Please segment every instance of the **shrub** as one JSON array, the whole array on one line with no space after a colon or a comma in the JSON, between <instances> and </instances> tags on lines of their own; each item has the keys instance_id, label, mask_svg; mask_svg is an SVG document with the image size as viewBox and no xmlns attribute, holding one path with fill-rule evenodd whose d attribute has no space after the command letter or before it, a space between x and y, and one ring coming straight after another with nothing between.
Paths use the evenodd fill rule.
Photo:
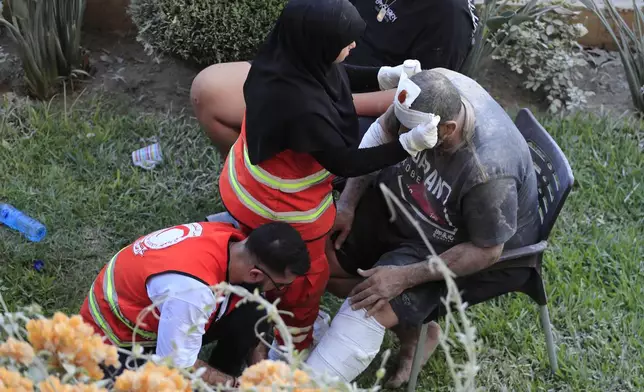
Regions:
<instances>
[{"instance_id":1,"label":"shrub","mask_svg":"<svg viewBox=\"0 0 644 392\"><path fill-rule=\"evenodd\" d=\"M86 4L85 0L4 0L4 6L8 8L4 15L10 15L10 21L0 16L0 24L4 25L17 45L25 73L25 77L29 91L34 96L44 100L54 94L57 83L61 78L66 78L84 73L83 68L87 67L88 63L84 62L80 45L82 21Z\"/></svg>"},{"instance_id":2,"label":"shrub","mask_svg":"<svg viewBox=\"0 0 644 392\"><path fill-rule=\"evenodd\" d=\"M617 46L620 55L631 94L633 105L642 113L644 113L644 14L637 4L635 0L633 0L633 12L635 13L632 30L621 16L611 0L604 0L604 6L603 11L599 6L596 0L582 0L583 4L596 13L602 24L609 33Z\"/></svg>"},{"instance_id":3,"label":"shrub","mask_svg":"<svg viewBox=\"0 0 644 392\"><path fill-rule=\"evenodd\" d=\"M139 30L138 37L148 51L157 51L171 54L200 65L241 60L247 60L252 58L259 44L263 42L287 0L132 0L128 11Z\"/></svg>"},{"instance_id":4,"label":"shrub","mask_svg":"<svg viewBox=\"0 0 644 392\"><path fill-rule=\"evenodd\" d=\"M474 43L463 65L460 70L460 72L470 77L475 78L485 69L488 61L503 47L507 44L510 38L504 29L500 28L505 25L510 26L520 25L525 22L534 20L542 14L555 10L558 6L549 5L545 6L538 4L538 0L531 0L519 7L511 5L510 6L506 0L499 4L496 0L485 0L483 5L480 6L480 19L474 34Z\"/></svg>"},{"instance_id":5,"label":"shrub","mask_svg":"<svg viewBox=\"0 0 644 392\"><path fill-rule=\"evenodd\" d=\"M582 76L578 71L576 67L587 66L587 62L583 59L583 48L578 44L577 40L589 31L581 24L570 25L570 17L574 12L551 12L541 15L535 20L525 22L519 25L504 24L501 29L509 38L509 42L501 47L493 59L501 61L509 65L514 72L526 75L525 88L535 91L545 92L549 105L549 111L554 112L564 109L570 110L585 106L587 97L593 93L580 90L575 84Z\"/></svg>"}]
</instances>

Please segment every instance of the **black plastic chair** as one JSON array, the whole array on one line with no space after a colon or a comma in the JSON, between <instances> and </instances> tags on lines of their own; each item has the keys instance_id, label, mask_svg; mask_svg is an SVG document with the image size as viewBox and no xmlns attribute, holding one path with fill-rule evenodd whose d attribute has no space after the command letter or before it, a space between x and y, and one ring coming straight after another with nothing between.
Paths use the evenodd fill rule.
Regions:
<instances>
[{"instance_id":1,"label":"black plastic chair","mask_svg":"<svg viewBox=\"0 0 644 392\"><path fill-rule=\"evenodd\" d=\"M552 372L556 372L558 368L557 359L547 304L547 300L542 273L542 262L543 254L547 247L547 240L574 182L572 170L566 157L554 140L535 118L529 110L524 108L519 113L515 121L517 127L528 143L531 153L537 177L539 197L539 211L541 219L540 234L540 241L536 244L503 252L499 261L487 270L528 267L533 269L532 275L518 291L527 294L539 305L541 324L544 330L548 355ZM423 325L420 334L421 338L416 349L410 380L406 391L410 392L415 390L420 369L421 357L427 329L427 325Z\"/></svg>"}]
</instances>

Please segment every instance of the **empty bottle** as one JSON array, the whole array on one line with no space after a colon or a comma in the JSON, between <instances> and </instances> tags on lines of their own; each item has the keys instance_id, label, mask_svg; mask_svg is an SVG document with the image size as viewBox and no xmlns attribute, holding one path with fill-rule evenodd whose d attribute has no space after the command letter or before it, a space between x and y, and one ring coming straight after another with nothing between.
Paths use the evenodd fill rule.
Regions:
<instances>
[{"instance_id":1,"label":"empty bottle","mask_svg":"<svg viewBox=\"0 0 644 392\"><path fill-rule=\"evenodd\" d=\"M41 223L33 218L30 217L14 207L8 204L2 203L0 206L0 223L20 232L29 240L33 242L39 242L46 236L46 227Z\"/></svg>"}]
</instances>

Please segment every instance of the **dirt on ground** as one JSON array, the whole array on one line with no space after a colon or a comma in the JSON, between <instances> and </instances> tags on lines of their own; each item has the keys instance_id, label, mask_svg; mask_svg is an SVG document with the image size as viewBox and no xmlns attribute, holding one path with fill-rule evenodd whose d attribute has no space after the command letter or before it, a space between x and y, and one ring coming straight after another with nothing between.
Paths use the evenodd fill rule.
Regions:
<instances>
[{"instance_id":1,"label":"dirt on ground","mask_svg":"<svg viewBox=\"0 0 644 392\"><path fill-rule=\"evenodd\" d=\"M143 111L190 110L189 93L192 80L199 71L197 67L169 57L156 58L147 55L140 44L130 37L109 36L87 33L82 44L89 54L92 78L77 85L76 92L85 89L92 92L100 92L114 98L128 107ZM608 110L621 114L632 109L631 99L620 60L615 54L599 50L592 50L592 60L587 68L581 70L583 77L578 86L585 90L592 91L596 94L590 97L588 107L584 110L597 112ZM548 107L542 95L524 89L522 76L515 73L503 64L492 61L485 73L480 76L479 81L501 105L511 111L527 106L534 111L545 111ZM9 38L3 33L0 42L0 94L9 91L25 93L24 84L21 77L20 64Z\"/></svg>"}]
</instances>

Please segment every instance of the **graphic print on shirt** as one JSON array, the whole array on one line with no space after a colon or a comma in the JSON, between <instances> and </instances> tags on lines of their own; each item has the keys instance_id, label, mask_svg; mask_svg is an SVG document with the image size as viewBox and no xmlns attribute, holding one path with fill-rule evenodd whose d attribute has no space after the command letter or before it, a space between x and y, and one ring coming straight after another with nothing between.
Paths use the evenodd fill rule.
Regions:
<instances>
[{"instance_id":1,"label":"graphic print on shirt","mask_svg":"<svg viewBox=\"0 0 644 392\"><path fill-rule=\"evenodd\" d=\"M433 230L427 233L432 240L448 243L452 243L455 239L458 229L453 224L450 219L448 210L446 206L452 191L451 185L444 180L436 168L432 167L426 156L427 150L414 157L409 158L399 164L400 169L398 179L399 193L415 214L420 221L430 225Z\"/></svg>"},{"instance_id":2,"label":"graphic print on shirt","mask_svg":"<svg viewBox=\"0 0 644 392\"><path fill-rule=\"evenodd\" d=\"M375 9L377 13L381 11L384 6L385 10L385 15L382 21L383 22L393 23L397 20L397 16L391 7L396 0L390 1L392 0L375 0Z\"/></svg>"},{"instance_id":3,"label":"graphic print on shirt","mask_svg":"<svg viewBox=\"0 0 644 392\"><path fill-rule=\"evenodd\" d=\"M147 235L136 241L133 245L133 254L142 256L148 249L157 250L166 248L181 242L189 238L202 236L203 227L198 223L191 223L176 226L160 230Z\"/></svg>"}]
</instances>

